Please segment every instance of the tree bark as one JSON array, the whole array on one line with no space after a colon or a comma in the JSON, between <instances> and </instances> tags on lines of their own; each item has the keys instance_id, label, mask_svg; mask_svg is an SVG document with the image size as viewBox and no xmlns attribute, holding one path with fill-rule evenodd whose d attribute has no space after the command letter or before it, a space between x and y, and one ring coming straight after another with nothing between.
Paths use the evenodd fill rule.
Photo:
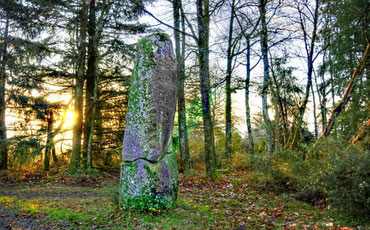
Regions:
<instances>
[{"instance_id":1,"label":"tree bark","mask_svg":"<svg viewBox=\"0 0 370 230\"><path fill-rule=\"evenodd\" d=\"M249 148L250 152L253 153L254 145L253 135L252 131L251 122L251 115L249 101L249 92L250 82L251 70L250 51L251 48L250 43L249 37L247 37L246 44L246 72L245 91L245 98L246 116L246 120L248 132Z\"/></svg>"},{"instance_id":2,"label":"tree bark","mask_svg":"<svg viewBox=\"0 0 370 230\"><path fill-rule=\"evenodd\" d=\"M345 107L349 101L350 99L351 94L355 86L356 82L356 77L361 74L361 73L366 62L368 56L368 52L370 47L370 43L368 42L366 49L361 59L357 65L353 73L352 74L350 81L343 96L343 97L337 106L332 113L325 127L324 131L323 131L318 139L319 140L325 137L329 136L330 133L335 123L336 118Z\"/></svg>"},{"instance_id":3,"label":"tree bark","mask_svg":"<svg viewBox=\"0 0 370 230\"><path fill-rule=\"evenodd\" d=\"M277 151L280 149L281 140L280 139L280 123L281 118L280 116L280 112L278 108L278 100L276 96L276 93L273 93L272 101L274 106L275 114L275 128L274 143L273 141L274 146L274 150Z\"/></svg>"},{"instance_id":4,"label":"tree bark","mask_svg":"<svg viewBox=\"0 0 370 230\"><path fill-rule=\"evenodd\" d=\"M53 142L52 144L52 148L51 153L52 151L52 157L55 164L58 164L58 159L56 153L56 148Z\"/></svg>"},{"instance_id":5,"label":"tree bark","mask_svg":"<svg viewBox=\"0 0 370 230\"><path fill-rule=\"evenodd\" d=\"M49 171L50 167L50 160L51 152L53 148L53 133L52 131L54 119L53 114L53 112L51 108L47 116L47 138L45 150L44 159L44 171Z\"/></svg>"},{"instance_id":6,"label":"tree bark","mask_svg":"<svg viewBox=\"0 0 370 230\"><path fill-rule=\"evenodd\" d=\"M269 79L269 74L268 51L268 37L267 33L266 10L266 6L267 0L260 0L260 3L259 8L262 27L261 34L260 32L261 40L261 48L262 56L264 67L264 73L262 93L262 103L263 117L265 125L266 137L267 155L270 155L272 150L271 129L270 119L269 118L268 111L267 94Z\"/></svg>"},{"instance_id":7,"label":"tree bark","mask_svg":"<svg viewBox=\"0 0 370 230\"><path fill-rule=\"evenodd\" d=\"M88 45L88 59L87 63L86 86L85 111L85 120L83 150L83 160L85 168L92 168L92 157L91 146L93 141L94 131L94 123L96 111L97 87L98 54L97 40L96 33L96 11L95 0L90 0L89 12L88 29L89 44Z\"/></svg>"},{"instance_id":8,"label":"tree bark","mask_svg":"<svg viewBox=\"0 0 370 230\"><path fill-rule=\"evenodd\" d=\"M201 91L202 109L204 132L204 150L205 156L206 170L207 176L212 178L215 176L216 168L216 158L215 153L214 138L213 127L210 109L210 94L209 96L210 88L209 63L209 25L210 19L209 4L209 0L197 0L196 3L197 7L198 37L198 50L199 68Z\"/></svg>"},{"instance_id":9,"label":"tree bark","mask_svg":"<svg viewBox=\"0 0 370 230\"><path fill-rule=\"evenodd\" d=\"M313 103L313 107L314 123L314 134L316 140L318 136L318 126L317 122L316 109L316 105L314 92L313 87L311 87L311 91Z\"/></svg>"},{"instance_id":10,"label":"tree bark","mask_svg":"<svg viewBox=\"0 0 370 230\"><path fill-rule=\"evenodd\" d=\"M226 123L225 128L226 126L225 136L226 134L226 140L225 144L226 156L228 158L230 158L232 153L232 123L231 114L232 110L231 91L231 84L232 66L233 56L232 52L233 30L235 11L235 0L232 0L231 7L230 15L229 28L228 42L227 55L227 60L226 81L226 107L225 111L226 119L225 118Z\"/></svg>"},{"instance_id":11,"label":"tree bark","mask_svg":"<svg viewBox=\"0 0 370 230\"><path fill-rule=\"evenodd\" d=\"M0 170L4 170L8 168L7 162L8 160L7 145L6 122L6 120L5 122L6 116L6 100L5 95L6 87L5 89L6 79L6 71L7 49L8 44L9 24L9 18L7 18L6 21L4 36L4 40L2 50L1 56L0 77Z\"/></svg>"},{"instance_id":12,"label":"tree bark","mask_svg":"<svg viewBox=\"0 0 370 230\"><path fill-rule=\"evenodd\" d=\"M75 91L75 103L74 105L75 117L73 129L72 155L69 167L70 171L73 172L80 166L81 150L81 143L83 127L83 88L85 71L86 51L87 44L86 40L86 36L88 24L88 18L89 0L82 0L81 14L80 21L80 33L79 37L80 41L78 53L79 54L77 66L76 80Z\"/></svg>"},{"instance_id":13,"label":"tree bark","mask_svg":"<svg viewBox=\"0 0 370 230\"><path fill-rule=\"evenodd\" d=\"M327 87L325 79L325 73L327 68L326 57L326 52L325 50L323 57L323 64L322 69L320 73L322 84L322 88L320 89L318 89L318 94L321 95L320 103L320 107L322 119L322 132L324 128L327 121L327 115L326 100L327 102L326 93L326 87ZM316 82L316 86L318 87L317 82ZM316 80L316 76L315 79Z\"/></svg>"},{"instance_id":14,"label":"tree bark","mask_svg":"<svg viewBox=\"0 0 370 230\"><path fill-rule=\"evenodd\" d=\"M185 76L185 62L184 58L185 54L185 34L182 34L182 41L180 41L180 24L184 25L183 26L183 32L184 30L185 21L183 13L181 13L181 19L180 16L180 9L182 8L182 4L181 0L174 0L173 8L174 14L174 23L175 31L174 29L175 41L175 46L176 56L177 62L179 66L178 71L179 76L178 99L177 103L178 105L178 124L179 134L180 156L180 172L186 174L187 174L190 167L190 159L188 139L187 131L186 116L185 94L184 90Z\"/></svg>"},{"instance_id":15,"label":"tree bark","mask_svg":"<svg viewBox=\"0 0 370 230\"><path fill-rule=\"evenodd\" d=\"M320 73L322 79L322 83L323 85L321 89L319 88L317 80L317 76L314 77L316 88L318 94L320 105L320 110L322 119L321 121L322 129L321 133L322 132L325 126L326 122L326 91L325 84L324 73ZM313 91L313 85L312 87L312 93ZM325 64L325 61L324 62ZM314 96L313 97L314 99ZM317 136L316 137L317 139Z\"/></svg>"}]
</instances>

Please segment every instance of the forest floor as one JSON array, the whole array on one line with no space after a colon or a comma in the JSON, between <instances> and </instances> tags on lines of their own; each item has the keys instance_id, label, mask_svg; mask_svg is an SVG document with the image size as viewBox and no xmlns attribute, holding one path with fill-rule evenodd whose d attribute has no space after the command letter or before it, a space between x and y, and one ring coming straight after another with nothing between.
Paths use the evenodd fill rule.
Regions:
<instances>
[{"instance_id":1,"label":"forest floor","mask_svg":"<svg viewBox=\"0 0 370 230\"><path fill-rule=\"evenodd\" d=\"M245 171L223 173L215 183L209 181L199 176L180 178L180 184L178 204L176 208L172 210L144 212L129 210L120 210L117 205L117 189L118 179L101 178L97 180L76 181L70 178L66 178L57 180L43 179L36 181L27 181L15 184L0 183L0 229L343 229L366 229L369 225L360 227L355 220L338 214L325 205L316 206L294 199L294 195L288 193L278 194L261 190L249 178L253 172Z\"/></svg>"}]
</instances>

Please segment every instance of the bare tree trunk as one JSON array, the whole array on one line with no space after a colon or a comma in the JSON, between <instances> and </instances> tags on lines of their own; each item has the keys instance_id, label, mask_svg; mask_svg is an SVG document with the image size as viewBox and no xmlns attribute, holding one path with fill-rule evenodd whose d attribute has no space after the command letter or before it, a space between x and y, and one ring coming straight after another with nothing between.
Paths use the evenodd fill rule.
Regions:
<instances>
[{"instance_id":1,"label":"bare tree trunk","mask_svg":"<svg viewBox=\"0 0 370 230\"><path fill-rule=\"evenodd\" d=\"M286 111L284 111L284 105L283 101L286 101L282 99L280 95L280 87L276 76L274 72L273 65L271 69L272 71L272 78L275 85L275 90L274 95L277 101L276 102L278 106L279 120L279 124L281 119L282 123L283 123L282 131L283 129L283 146L284 144L284 147L287 142L288 136L288 132Z\"/></svg>"},{"instance_id":2,"label":"bare tree trunk","mask_svg":"<svg viewBox=\"0 0 370 230\"><path fill-rule=\"evenodd\" d=\"M366 62L368 56L368 52L370 47L370 43L368 42L366 49L361 59L357 65L351 77L351 79L343 96L343 97L337 106L332 113L326 125L324 130L318 139L319 140L323 138L328 136L334 125L336 118L345 107L349 101L352 92L356 83L356 77L361 74L361 73Z\"/></svg>"},{"instance_id":3,"label":"bare tree trunk","mask_svg":"<svg viewBox=\"0 0 370 230\"><path fill-rule=\"evenodd\" d=\"M321 89L317 92L322 95L322 97L320 101L320 106L322 118L322 130L323 130L327 121L327 116L326 118L327 113L326 102L326 83L325 79L326 65L326 52L324 52L323 59L323 68L320 74L322 82L322 89ZM316 81L316 86L317 86L317 82ZM316 80L316 78L314 79Z\"/></svg>"},{"instance_id":4,"label":"bare tree trunk","mask_svg":"<svg viewBox=\"0 0 370 230\"><path fill-rule=\"evenodd\" d=\"M266 10L266 6L267 0L260 0L260 3L259 8L261 21L262 25L262 29L260 33L261 35L261 49L264 66L264 73L262 93L262 107L266 133L266 137L267 155L271 155L272 149L271 130L271 126L269 117L268 112L267 93L269 80L269 73L268 50L268 40L267 33Z\"/></svg>"},{"instance_id":5,"label":"bare tree trunk","mask_svg":"<svg viewBox=\"0 0 370 230\"><path fill-rule=\"evenodd\" d=\"M335 97L334 82L333 74L331 68L332 68L331 66L329 70L330 72L330 79L331 89L332 103L332 107L334 110L335 106ZM334 128L334 137L336 134L336 128ZM325 128L325 124L322 128L322 130L323 132ZM329 61L331 58L330 53L329 55Z\"/></svg>"},{"instance_id":6,"label":"bare tree trunk","mask_svg":"<svg viewBox=\"0 0 370 230\"><path fill-rule=\"evenodd\" d=\"M185 94L184 90L185 76L185 62L184 58L185 52L185 33L182 37L182 41L180 41L180 20L184 30L185 21L183 13L181 13L181 20L180 17L180 10L182 6L181 0L174 0L173 8L174 14L174 25L175 29L174 31L175 39L175 43L176 57L179 67L178 69L179 73L178 102L178 124L179 134L180 156L180 172L187 174L190 166L190 159L188 139L187 132L186 115Z\"/></svg>"},{"instance_id":7,"label":"bare tree trunk","mask_svg":"<svg viewBox=\"0 0 370 230\"><path fill-rule=\"evenodd\" d=\"M94 123L96 112L96 105L98 88L97 76L96 78L95 76L94 81L93 99L92 106L91 117L90 124L91 122L89 136L86 138L88 138L87 155L87 166L88 168L92 168L92 148L94 132Z\"/></svg>"},{"instance_id":8,"label":"bare tree trunk","mask_svg":"<svg viewBox=\"0 0 370 230\"><path fill-rule=\"evenodd\" d=\"M45 150L44 159L44 171L49 171L50 167L50 160L51 152L53 148L53 136L54 136L52 131L54 118L52 109L49 110L47 117L47 138Z\"/></svg>"},{"instance_id":9,"label":"bare tree trunk","mask_svg":"<svg viewBox=\"0 0 370 230\"><path fill-rule=\"evenodd\" d=\"M232 123L231 114L232 110L231 91L231 83L232 67L233 55L232 53L233 29L235 13L235 0L232 0L231 7L230 15L229 28L228 42L227 55L227 60L226 81L226 112L225 110L226 118L226 126L225 124L226 130L226 141L225 145L226 155L227 158L230 158L232 153Z\"/></svg>"},{"instance_id":10,"label":"bare tree trunk","mask_svg":"<svg viewBox=\"0 0 370 230\"><path fill-rule=\"evenodd\" d=\"M250 45L250 41L249 36L246 41L246 49L247 54L246 61L246 68L245 95L246 118L247 127L248 131L249 149L251 153L253 153L254 145L253 135L251 125L251 115L249 101L249 95L250 79L251 71L250 52L251 47Z\"/></svg>"},{"instance_id":11,"label":"bare tree trunk","mask_svg":"<svg viewBox=\"0 0 370 230\"><path fill-rule=\"evenodd\" d=\"M86 85L85 111L85 123L84 132L83 155L84 168L92 168L92 159L91 146L93 141L94 131L94 124L96 109L97 89L97 80L98 58L98 52L96 32L96 11L95 0L90 0L89 12L88 29L89 42L88 47L88 60L87 64Z\"/></svg>"},{"instance_id":12,"label":"bare tree trunk","mask_svg":"<svg viewBox=\"0 0 370 230\"><path fill-rule=\"evenodd\" d=\"M273 82L275 86L275 90L273 91L273 95L276 100L277 101L274 101L275 110L277 121L277 128L278 126L277 132L281 130L283 131L283 143L279 145L281 146L285 146L287 142L288 137L287 116L286 117L287 112L285 111L284 110L284 102L282 101L286 101L281 98L280 90L280 86L277 80L277 77L275 73L273 64L271 61L271 70ZM280 133L277 133L277 138L276 142L282 143L280 141ZM280 125L282 121L283 126L280 130ZM271 57L271 52L270 55Z\"/></svg>"},{"instance_id":13,"label":"bare tree trunk","mask_svg":"<svg viewBox=\"0 0 370 230\"><path fill-rule=\"evenodd\" d=\"M55 164L58 164L58 159L56 153L56 148L53 142L52 144L52 151L51 149L52 153L52 157Z\"/></svg>"},{"instance_id":14,"label":"bare tree trunk","mask_svg":"<svg viewBox=\"0 0 370 230\"><path fill-rule=\"evenodd\" d=\"M308 69L307 76L307 82L304 99L302 104L299 109L299 114L297 123L295 128L290 146L292 149L295 144L302 126L305 112L306 110L310 92L310 88L312 87L312 79L314 59L315 44L317 37L317 30L319 10L319 0L315 0L316 4L314 13L313 17L313 29L312 33L309 37L307 32L302 17L302 13L299 9L301 28L304 34L305 50L306 48ZM308 38L311 38L310 43L308 43Z\"/></svg>"},{"instance_id":15,"label":"bare tree trunk","mask_svg":"<svg viewBox=\"0 0 370 230\"><path fill-rule=\"evenodd\" d=\"M216 161L214 141L214 137L212 120L210 110L210 98L209 94L210 90L209 62L209 25L210 19L209 4L209 0L197 0L196 3L197 7L198 37L198 49L199 69L201 90L202 110L203 117L204 135L204 147L205 155L206 171L208 177L214 178L216 171Z\"/></svg>"},{"instance_id":16,"label":"bare tree trunk","mask_svg":"<svg viewBox=\"0 0 370 230\"><path fill-rule=\"evenodd\" d=\"M102 110L101 112L102 106L100 100L100 93L98 89L98 95L96 107L96 114L95 125L97 142L98 150L99 152L103 152L103 147L102 149L103 141L103 133L102 114ZM105 167L109 167L112 165L111 156L111 151L105 151L105 155L101 157L103 158L103 164Z\"/></svg>"},{"instance_id":17,"label":"bare tree trunk","mask_svg":"<svg viewBox=\"0 0 370 230\"><path fill-rule=\"evenodd\" d=\"M330 80L331 88L332 102L332 106L334 110L335 107L335 96L334 83L334 79L332 74L330 71Z\"/></svg>"},{"instance_id":18,"label":"bare tree trunk","mask_svg":"<svg viewBox=\"0 0 370 230\"><path fill-rule=\"evenodd\" d=\"M5 89L6 79L6 72L7 50L8 43L9 23L9 18L7 17L6 21L2 51L1 55L0 78L0 170L4 170L7 169L8 154L7 151L7 144L6 123L6 102L5 95L6 87Z\"/></svg>"},{"instance_id":19,"label":"bare tree trunk","mask_svg":"<svg viewBox=\"0 0 370 230\"><path fill-rule=\"evenodd\" d=\"M311 91L313 103L313 107L314 123L314 134L316 140L318 136L318 126L317 122L316 107L315 97L313 87L311 87Z\"/></svg>"},{"instance_id":20,"label":"bare tree trunk","mask_svg":"<svg viewBox=\"0 0 370 230\"><path fill-rule=\"evenodd\" d=\"M72 155L69 167L70 171L73 172L80 166L81 150L81 143L83 127L83 89L85 70L86 50L87 44L86 39L88 15L89 4L89 0L82 0L82 12L80 20L80 33L79 40L80 38L79 51L79 55L78 59L76 79L75 92L75 100L74 109L76 114L73 129Z\"/></svg>"},{"instance_id":21,"label":"bare tree trunk","mask_svg":"<svg viewBox=\"0 0 370 230\"><path fill-rule=\"evenodd\" d=\"M278 100L276 96L276 93L274 93L273 96L273 102L275 113L275 127L274 144L274 150L277 151L280 149L280 120L281 120L280 116L280 112L278 108Z\"/></svg>"},{"instance_id":22,"label":"bare tree trunk","mask_svg":"<svg viewBox=\"0 0 370 230\"><path fill-rule=\"evenodd\" d=\"M316 91L317 89L320 104L320 108L322 120L321 122L322 124L322 130L324 129L326 122L326 91L325 84L324 73L320 73L322 79L323 85L321 89L319 88L317 80L317 76L315 75L314 81L315 79ZM313 85L312 87L312 92L313 90ZM317 135L316 138L318 137ZM325 61L324 62L325 64Z\"/></svg>"}]
</instances>

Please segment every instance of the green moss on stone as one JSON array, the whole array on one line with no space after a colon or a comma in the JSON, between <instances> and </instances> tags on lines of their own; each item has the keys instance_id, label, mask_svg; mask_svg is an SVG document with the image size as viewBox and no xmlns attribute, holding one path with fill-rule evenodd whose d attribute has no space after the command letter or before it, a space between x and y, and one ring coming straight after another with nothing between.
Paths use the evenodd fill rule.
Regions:
<instances>
[{"instance_id":1,"label":"green moss on stone","mask_svg":"<svg viewBox=\"0 0 370 230\"><path fill-rule=\"evenodd\" d=\"M147 70L148 70L154 67L154 62L155 54L154 56L155 49L153 41L149 41L145 38L143 38L139 40L137 49L138 53L140 53L142 54L137 57L142 60L137 60L139 63L140 61L142 62L142 66Z\"/></svg>"},{"instance_id":2,"label":"green moss on stone","mask_svg":"<svg viewBox=\"0 0 370 230\"><path fill-rule=\"evenodd\" d=\"M132 207L141 210L161 210L175 207L177 198L178 187L177 172L177 168L174 154L167 154L160 164L146 162L140 169L138 164L142 164L146 161L136 162L126 162L122 165L120 206L124 208L128 208ZM161 179L163 175L161 175L161 168L164 164L168 170L169 175L168 182L168 186L164 187L164 183ZM144 169L145 173L139 171Z\"/></svg>"}]
</instances>

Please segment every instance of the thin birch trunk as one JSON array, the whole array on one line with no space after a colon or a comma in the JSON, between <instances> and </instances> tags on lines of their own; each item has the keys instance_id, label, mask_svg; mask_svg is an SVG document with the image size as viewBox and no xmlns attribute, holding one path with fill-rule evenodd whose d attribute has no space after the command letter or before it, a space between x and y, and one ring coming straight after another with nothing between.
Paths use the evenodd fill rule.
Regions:
<instances>
[{"instance_id":1,"label":"thin birch trunk","mask_svg":"<svg viewBox=\"0 0 370 230\"><path fill-rule=\"evenodd\" d=\"M271 155L272 150L271 129L270 118L269 120L268 110L267 93L269 81L269 73L268 50L268 41L267 32L266 11L266 7L267 1L265 0L261 0L260 3L259 8L261 21L262 25L261 36L261 49L264 67L264 73L262 93L262 103L263 117L265 125L267 153L267 155Z\"/></svg>"},{"instance_id":2,"label":"thin birch trunk","mask_svg":"<svg viewBox=\"0 0 370 230\"><path fill-rule=\"evenodd\" d=\"M246 58L246 72L245 91L245 98L246 116L246 120L248 132L249 148L250 152L253 153L254 145L253 135L252 131L251 122L251 114L249 100L249 90L250 84L251 70L250 51L251 47L250 44L250 40L251 39L247 38L246 43L246 51L247 55Z\"/></svg>"}]
</instances>

